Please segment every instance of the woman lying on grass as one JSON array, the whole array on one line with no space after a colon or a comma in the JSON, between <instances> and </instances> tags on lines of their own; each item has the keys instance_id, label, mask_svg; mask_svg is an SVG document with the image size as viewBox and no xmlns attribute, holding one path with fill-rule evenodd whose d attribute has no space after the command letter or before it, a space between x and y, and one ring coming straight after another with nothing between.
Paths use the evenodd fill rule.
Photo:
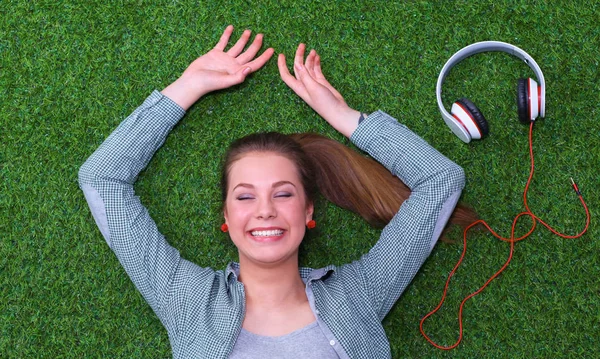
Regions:
<instances>
[{"instance_id":1,"label":"woman lying on grass","mask_svg":"<svg viewBox=\"0 0 600 359\"><path fill-rule=\"evenodd\" d=\"M80 169L79 182L100 231L134 283L166 328L175 358L390 358L390 347L381 322L428 256L453 212L464 185L463 170L383 111L367 115L350 108L322 74L319 56L313 49L304 60L304 44L298 46L294 62L294 77L288 71L284 55L279 54L278 65L282 80L332 126L383 165L365 157L337 142L315 134L295 134L263 133L250 135L233 142L226 156L222 174L224 229L238 249L239 260L219 271L199 266L182 258L177 250L169 245L133 191L136 179L188 108L209 92L230 87L243 82L246 76L264 66L274 52L271 48L256 57L263 42L260 33L245 52L250 35L249 30L226 52L233 27L229 25L214 49L192 62L178 80L159 92L155 91L109 136ZM313 227L313 204L318 192L336 204L358 213L373 225L385 226L377 243L369 252L350 264L313 269L298 266L298 250L307 229ZM457 208L454 218L456 223L470 223L472 216L468 210Z\"/></svg>"}]
</instances>

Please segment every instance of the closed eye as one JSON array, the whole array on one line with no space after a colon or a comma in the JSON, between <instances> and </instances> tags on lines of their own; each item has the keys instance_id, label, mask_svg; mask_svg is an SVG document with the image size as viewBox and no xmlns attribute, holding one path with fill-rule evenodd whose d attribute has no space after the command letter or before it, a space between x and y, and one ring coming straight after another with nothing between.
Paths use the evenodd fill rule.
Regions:
<instances>
[{"instance_id":1,"label":"closed eye","mask_svg":"<svg viewBox=\"0 0 600 359\"><path fill-rule=\"evenodd\" d=\"M245 200L249 200L255 198L249 195L241 195L236 198L236 199L241 201Z\"/></svg>"},{"instance_id":2,"label":"closed eye","mask_svg":"<svg viewBox=\"0 0 600 359\"><path fill-rule=\"evenodd\" d=\"M292 197L292 194L287 192L283 192L275 194L276 199L277 198L281 197L286 198Z\"/></svg>"}]
</instances>

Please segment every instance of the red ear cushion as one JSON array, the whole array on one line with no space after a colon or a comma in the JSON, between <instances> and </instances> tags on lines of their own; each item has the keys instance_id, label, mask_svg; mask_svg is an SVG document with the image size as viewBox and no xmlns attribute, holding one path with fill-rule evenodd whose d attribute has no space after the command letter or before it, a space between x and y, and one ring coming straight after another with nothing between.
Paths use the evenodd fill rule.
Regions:
<instances>
[{"instance_id":1,"label":"red ear cushion","mask_svg":"<svg viewBox=\"0 0 600 359\"><path fill-rule=\"evenodd\" d=\"M518 79L517 90L517 104L518 114L519 120L523 123L528 123L532 120L529 116L528 96L527 83L527 79L520 78L522 79Z\"/></svg>"},{"instance_id":2,"label":"red ear cushion","mask_svg":"<svg viewBox=\"0 0 600 359\"><path fill-rule=\"evenodd\" d=\"M471 116L474 120L476 125L481 132L482 138L489 133L489 127L488 123L479 109L475 106L473 102L472 102L466 98L461 98L455 102L462 105L463 109L467 110Z\"/></svg>"}]
</instances>

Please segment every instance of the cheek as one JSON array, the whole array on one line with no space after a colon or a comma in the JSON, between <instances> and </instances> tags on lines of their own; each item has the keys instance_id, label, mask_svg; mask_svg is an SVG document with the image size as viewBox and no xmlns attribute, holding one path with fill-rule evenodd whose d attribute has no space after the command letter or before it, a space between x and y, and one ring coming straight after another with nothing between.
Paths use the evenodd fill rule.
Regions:
<instances>
[{"instance_id":1,"label":"cheek","mask_svg":"<svg viewBox=\"0 0 600 359\"><path fill-rule=\"evenodd\" d=\"M280 213L285 213L286 218L295 225L299 227L304 227L306 218L306 209L304 205L300 203L297 203L292 206L288 206L284 209L282 209Z\"/></svg>"},{"instance_id":2,"label":"cheek","mask_svg":"<svg viewBox=\"0 0 600 359\"><path fill-rule=\"evenodd\" d=\"M237 205L234 203L227 203L227 219L230 223L230 225L234 225L244 221L248 217L250 213L248 206Z\"/></svg>"}]
</instances>

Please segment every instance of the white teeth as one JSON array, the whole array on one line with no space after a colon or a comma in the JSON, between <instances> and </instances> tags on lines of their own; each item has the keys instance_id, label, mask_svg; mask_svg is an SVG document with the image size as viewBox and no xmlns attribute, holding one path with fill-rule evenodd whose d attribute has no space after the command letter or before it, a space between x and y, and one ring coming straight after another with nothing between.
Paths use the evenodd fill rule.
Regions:
<instances>
[{"instance_id":1,"label":"white teeth","mask_svg":"<svg viewBox=\"0 0 600 359\"><path fill-rule=\"evenodd\" d=\"M283 230L267 230L265 231L253 231L250 233L254 236L261 236L265 237L270 236L278 236L282 234L283 234Z\"/></svg>"}]
</instances>

